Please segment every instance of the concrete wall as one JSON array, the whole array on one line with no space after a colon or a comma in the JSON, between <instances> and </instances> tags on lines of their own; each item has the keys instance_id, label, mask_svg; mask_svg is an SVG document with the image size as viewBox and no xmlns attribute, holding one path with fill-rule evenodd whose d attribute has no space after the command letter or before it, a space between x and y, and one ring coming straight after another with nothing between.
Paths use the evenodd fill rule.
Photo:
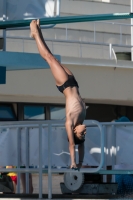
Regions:
<instances>
[{"instance_id":1,"label":"concrete wall","mask_svg":"<svg viewBox=\"0 0 133 200\"><path fill-rule=\"evenodd\" d=\"M67 56L87 58L106 59L109 59L109 44L111 43L115 44L119 44L121 43L121 39L119 35L111 34L112 39L110 38L110 34L103 34L101 33L97 36L96 34L96 42L101 43L108 44L108 46L100 45L83 44L83 42L93 42L94 40L94 34L91 32L85 32L83 36L80 31L72 31L71 29L68 40L72 41L77 39L77 43L63 42L46 42L53 54L57 54L63 56ZM7 39L7 51L22 52L27 52L38 53L38 50L36 46L35 41L31 40L19 40ZM118 47L113 46L115 52L130 52L130 48ZM125 34L122 38L123 45L130 45L130 37L126 35ZM58 30L56 31L57 39L60 39L65 40L65 37L63 37L63 30ZM51 34L48 35L49 32L44 31L44 36L45 34L47 37ZM62 38L58 38L60 33L61 36L62 34ZM80 42L78 42L80 37Z\"/></svg>"},{"instance_id":2,"label":"concrete wall","mask_svg":"<svg viewBox=\"0 0 133 200\"><path fill-rule=\"evenodd\" d=\"M133 77L132 62L126 62L119 61L117 65L116 65L115 61L111 61L87 59L80 59L62 58L62 63L69 67L74 74L79 84L80 88L80 92L85 101L91 103L101 103L129 105L133 105L133 88L132 90L133 81L132 77ZM32 102L55 103L64 103L64 97L57 89L53 78L51 73L49 69L41 70L32 70L10 71L7 72L7 81L6 85L0 85L0 101L25 102Z\"/></svg>"}]
</instances>

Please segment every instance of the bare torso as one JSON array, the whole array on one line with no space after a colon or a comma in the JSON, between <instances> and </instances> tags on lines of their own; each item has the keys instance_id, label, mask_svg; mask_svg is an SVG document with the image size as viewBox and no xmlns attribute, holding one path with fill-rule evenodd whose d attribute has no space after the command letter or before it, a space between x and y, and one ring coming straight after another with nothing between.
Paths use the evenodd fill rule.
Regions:
<instances>
[{"instance_id":1,"label":"bare torso","mask_svg":"<svg viewBox=\"0 0 133 200\"><path fill-rule=\"evenodd\" d=\"M79 124L82 124L85 118L86 114L86 109L85 104L79 93L78 88L76 87L70 88L72 87L69 87L65 89L64 92L63 92L66 98L66 120L69 119L71 119L72 123L74 127Z\"/></svg>"}]
</instances>

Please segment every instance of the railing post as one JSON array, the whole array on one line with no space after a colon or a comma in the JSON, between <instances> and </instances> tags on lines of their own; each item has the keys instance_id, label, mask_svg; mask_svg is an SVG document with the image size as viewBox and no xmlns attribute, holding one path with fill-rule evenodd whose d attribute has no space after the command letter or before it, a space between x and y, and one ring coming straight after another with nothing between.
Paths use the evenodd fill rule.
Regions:
<instances>
[{"instance_id":1,"label":"railing post","mask_svg":"<svg viewBox=\"0 0 133 200\"><path fill-rule=\"evenodd\" d=\"M17 131L17 167L20 168L20 164L21 150L21 128L18 128ZM18 180L17 189L17 193L20 193L20 172L18 172L17 175Z\"/></svg>"},{"instance_id":2,"label":"railing post","mask_svg":"<svg viewBox=\"0 0 133 200\"><path fill-rule=\"evenodd\" d=\"M39 199L43 198L42 197L42 124L39 124Z\"/></svg>"},{"instance_id":3,"label":"railing post","mask_svg":"<svg viewBox=\"0 0 133 200\"><path fill-rule=\"evenodd\" d=\"M26 138L25 136L26 140L26 142L25 140L26 144L26 168L29 168L29 129L27 126L25 131L26 135ZM26 172L26 193L29 193L29 172Z\"/></svg>"},{"instance_id":4,"label":"railing post","mask_svg":"<svg viewBox=\"0 0 133 200\"><path fill-rule=\"evenodd\" d=\"M54 49L53 40L52 43L52 53L54 53Z\"/></svg>"},{"instance_id":5,"label":"railing post","mask_svg":"<svg viewBox=\"0 0 133 200\"><path fill-rule=\"evenodd\" d=\"M80 58L82 58L82 52L81 41L80 42Z\"/></svg>"},{"instance_id":6,"label":"railing post","mask_svg":"<svg viewBox=\"0 0 133 200\"><path fill-rule=\"evenodd\" d=\"M105 171L107 168L107 132L106 134L107 130L107 128L104 124L103 128L104 134L104 143L105 141L104 146L104 166L103 167ZM103 175L103 182L107 182L107 175Z\"/></svg>"},{"instance_id":7,"label":"railing post","mask_svg":"<svg viewBox=\"0 0 133 200\"><path fill-rule=\"evenodd\" d=\"M112 59L112 44L109 44L109 58Z\"/></svg>"},{"instance_id":8,"label":"railing post","mask_svg":"<svg viewBox=\"0 0 133 200\"><path fill-rule=\"evenodd\" d=\"M94 24L94 44L96 41L96 30L95 21Z\"/></svg>"},{"instance_id":9,"label":"railing post","mask_svg":"<svg viewBox=\"0 0 133 200\"><path fill-rule=\"evenodd\" d=\"M52 199L52 177L51 164L51 160L52 154L51 149L52 145L51 147L52 133L52 125L50 122L48 125L48 199Z\"/></svg>"},{"instance_id":10,"label":"railing post","mask_svg":"<svg viewBox=\"0 0 133 200\"><path fill-rule=\"evenodd\" d=\"M120 24L120 44L122 44L122 26Z\"/></svg>"},{"instance_id":11,"label":"railing post","mask_svg":"<svg viewBox=\"0 0 133 200\"><path fill-rule=\"evenodd\" d=\"M68 34L67 23L66 26L66 40L68 40Z\"/></svg>"},{"instance_id":12,"label":"railing post","mask_svg":"<svg viewBox=\"0 0 133 200\"><path fill-rule=\"evenodd\" d=\"M112 125L112 167L114 170L114 166L116 163L116 132L115 125ZM115 175L113 175L112 178L112 182L115 182Z\"/></svg>"},{"instance_id":13,"label":"railing post","mask_svg":"<svg viewBox=\"0 0 133 200\"><path fill-rule=\"evenodd\" d=\"M23 47L23 53L24 51L24 39L22 39Z\"/></svg>"}]
</instances>

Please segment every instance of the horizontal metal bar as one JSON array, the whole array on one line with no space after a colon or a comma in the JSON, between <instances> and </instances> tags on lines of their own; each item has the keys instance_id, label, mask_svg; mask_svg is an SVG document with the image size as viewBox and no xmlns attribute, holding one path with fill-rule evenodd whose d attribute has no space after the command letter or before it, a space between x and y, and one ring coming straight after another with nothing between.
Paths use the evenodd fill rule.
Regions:
<instances>
[{"instance_id":1,"label":"horizontal metal bar","mask_svg":"<svg viewBox=\"0 0 133 200\"><path fill-rule=\"evenodd\" d=\"M133 26L133 24L128 24L115 22L111 22L103 21L105 22L101 21L97 21L94 23L103 23L115 25L128 26Z\"/></svg>"},{"instance_id":2,"label":"horizontal metal bar","mask_svg":"<svg viewBox=\"0 0 133 200\"><path fill-rule=\"evenodd\" d=\"M0 125L0 128L26 128L24 127L33 128L39 128L39 125L6 125L4 126ZM64 125L60 124L61 125L50 125L53 127L65 127L65 122ZM48 127L48 124L44 125L43 123L42 125L43 129L44 127Z\"/></svg>"},{"instance_id":3,"label":"horizontal metal bar","mask_svg":"<svg viewBox=\"0 0 133 200\"><path fill-rule=\"evenodd\" d=\"M115 22L113 21L114 22L104 21L95 21L95 23L99 23L108 24L116 25L127 26L133 26L132 24L128 24ZM24 27L26 28L13 29L15 28L11 29L6 29L10 31L11 30L22 30L23 29L24 30L28 28L29 27ZM42 29L48 28L45 26L41 26L41 30Z\"/></svg>"},{"instance_id":4,"label":"horizontal metal bar","mask_svg":"<svg viewBox=\"0 0 133 200\"><path fill-rule=\"evenodd\" d=\"M0 122L0 127L5 128L5 126L8 127L15 127L13 126L20 127L38 127L40 123L41 124L43 125L41 126L48 126L48 124L52 124L50 125L54 127L59 127L63 126L64 128L65 121L63 120L46 120L42 121L22 121L6 122ZM133 122L100 122L101 125L112 126L110 125L121 126L125 125L129 126L133 125ZM85 119L84 124L86 124L86 126L91 126L92 128L91 122L95 120L86 120Z\"/></svg>"},{"instance_id":5,"label":"horizontal metal bar","mask_svg":"<svg viewBox=\"0 0 133 200\"><path fill-rule=\"evenodd\" d=\"M17 172L15 173L20 172L32 172L30 173L35 172L39 172L39 168L7 168L9 169L4 168L0 168L0 173L3 172Z\"/></svg>"},{"instance_id":6,"label":"horizontal metal bar","mask_svg":"<svg viewBox=\"0 0 133 200\"><path fill-rule=\"evenodd\" d=\"M119 174L133 174L133 170L101 170L97 173L102 174L110 174L114 175Z\"/></svg>"},{"instance_id":7,"label":"horizontal metal bar","mask_svg":"<svg viewBox=\"0 0 133 200\"><path fill-rule=\"evenodd\" d=\"M129 126L133 125L133 122L101 122L101 125L112 126L110 125L121 126L126 126L124 125Z\"/></svg>"},{"instance_id":8,"label":"horizontal metal bar","mask_svg":"<svg viewBox=\"0 0 133 200\"><path fill-rule=\"evenodd\" d=\"M102 170L102 169L98 171L96 171L96 168L81 168L78 172L78 170L69 169L65 169L61 168L63 169L51 169L51 172L58 173L74 172L77 171L77 172L88 173L92 173L105 174L103 175L110 174L133 174L133 170Z\"/></svg>"},{"instance_id":9,"label":"horizontal metal bar","mask_svg":"<svg viewBox=\"0 0 133 200\"><path fill-rule=\"evenodd\" d=\"M36 125L43 124L43 125L47 124L51 124L55 125L53 124L61 125L59 124L63 124L66 122L63 120L46 120L38 121L40 120L36 121L12 121L8 122L4 121L5 122L0 122L0 125L32 125L30 124Z\"/></svg>"},{"instance_id":10,"label":"horizontal metal bar","mask_svg":"<svg viewBox=\"0 0 133 200\"><path fill-rule=\"evenodd\" d=\"M82 168L78 170L76 170L65 168L56 169L58 168L52 168L51 171L51 173L56 173L54 174L62 173L71 172L71 173L73 172L88 173L106 174L133 174L133 170L106 170L100 169L102 170L97 171L97 168ZM13 168L11 169L7 168L9 169L4 168L0 168L0 173L3 172L17 172L15 173L20 172L26 172L35 173L39 173L39 168ZM44 169L43 167L42 172L42 173L46 174L48 173L48 169Z\"/></svg>"},{"instance_id":11,"label":"horizontal metal bar","mask_svg":"<svg viewBox=\"0 0 133 200\"><path fill-rule=\"evenodd\" d=\"M111 14L106 14L90 15L72 16L56 17L46 18L40 19L40 23L41 25L56 24L73 23L79 22L96 21L110 20L123 19L133 18L133 13L113 13ZM14 20L12 21L4 21L0 22L0 29L12 28L19 27L25 27L30 25L31 20Z\"/></svg>"}]
</instances>

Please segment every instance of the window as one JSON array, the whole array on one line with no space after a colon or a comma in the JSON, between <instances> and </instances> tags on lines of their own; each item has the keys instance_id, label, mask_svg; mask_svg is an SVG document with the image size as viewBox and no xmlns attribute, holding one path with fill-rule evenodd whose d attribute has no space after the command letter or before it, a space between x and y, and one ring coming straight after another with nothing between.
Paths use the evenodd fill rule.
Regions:
<instances>
[{"instance_id":1,"label":"window","mask_svg":"<svg viewBox=\"0 0 133 200\"><path fill-rule=\"evenodd\" d=\"M62 106L58 107L60 106L56 107L58 106L50 106L50 119L53 120L65 120L65 116L66 118L65 113L65 107L60 107Z\"/></svg>"},{"instance_id":2,"label":"window","mask_svg":"<svg viewBox=\"0 0 133 200\"><path fill-rule=\"evenodd\" d=\"M34 105L25 105L24 108L24 120L44 120L45 118L45 107L44 106Z\"/></svg>"},{"instance_id":3,"label":"window","mask_svg":"<svg viewBox=\"0 0 133 200\"><path fill-rule=\"evenodd\" d=\"M16 120L16 118L12 105L0 105L0 120L2 120L6 121L7 119L7 121L12 120Z\"/></svg>"}]
</instances>

